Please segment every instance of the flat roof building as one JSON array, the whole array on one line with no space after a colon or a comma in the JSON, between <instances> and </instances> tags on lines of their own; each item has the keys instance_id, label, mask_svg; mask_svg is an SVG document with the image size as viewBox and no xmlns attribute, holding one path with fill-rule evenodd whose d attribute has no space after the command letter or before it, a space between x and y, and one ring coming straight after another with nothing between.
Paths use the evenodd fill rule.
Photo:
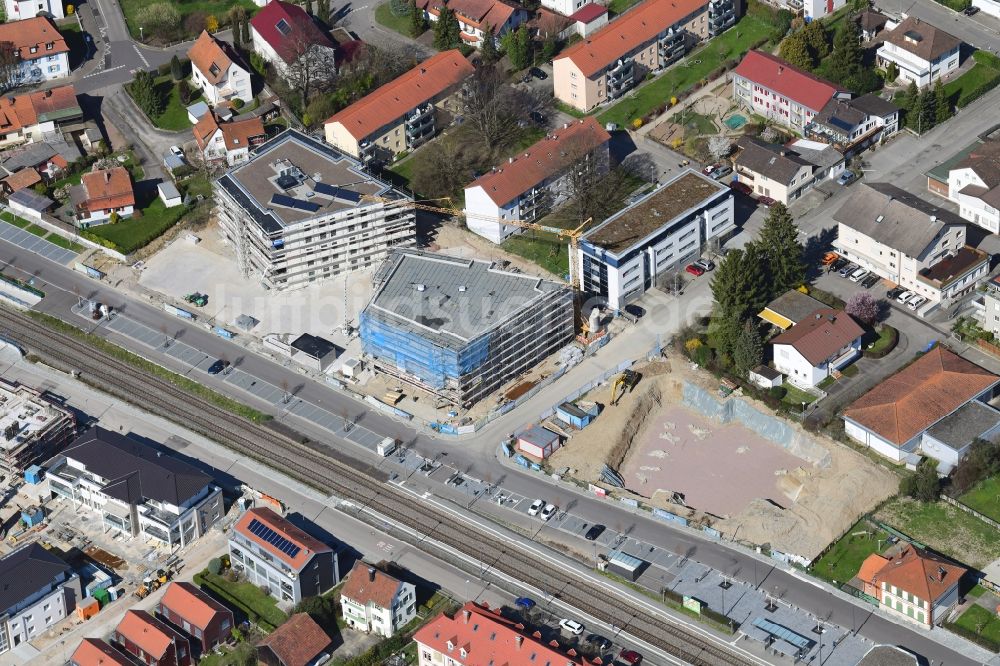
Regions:
<instances>
[{"instance_id":1,"label":"flat roof building","mask_svg":"<svg viewBox=\"0 0 1000 666\"><path fill-rule=\"evenodd\" d=\"M590 295L606 298L609 306L618 309L639 297L658 282L681 270L685 262L698 256L712 239L722 240L735 229L733 196L729 188L691 169L687 170L585 234L579 243L579 260L570 264L582 267L581 283L583 291Z\"/></svg>"},{"instance_id":2,"label":"flat roof building","mask_svg":"<svg viewBox=\"0 0 1000 666\"><path fill-rule=\"evenodd\" d=\"M260 146L245 164L233 168L215 182L214 187L220 226L225 240L233 246L239 266L244 275L256 277L266 287L278 290L303 286L315 281L368 267L385 258L391 247L411 244L415 238L415 220L413 211L403 205L407 199L389 184L367 173L358 161L298 131L289 130ZM371 200L365 197L378 197L392 201Z\"/></svg>"},{"instance_id":3,"label":"flat roof building","mask_svg":"<svg viewBox=\"0 0 1000 666\"><path fill-rule=\"evenodd\" d=\"M36 390L18 383L0 379L0 468L9 474L19 475L32 464L52 457L71 439L75 431L76 421L73 412L63 407Z\"/></svg>"},{"instance_id":4,"label":"flat roof building","mask_svg":"<svg viewBox=\"0 0 1000 666\"><path fill-rule=\"evenodd\" d=\"M574 324L573 294L567 285L524 274L501 271L491 262L409 251L394 252L376 276L376 292L362 314L360 328L364 353L372 359L375 369L434 393L456 404L472 404L528 370L572 339Z\"/></svg>"}]
</instances>

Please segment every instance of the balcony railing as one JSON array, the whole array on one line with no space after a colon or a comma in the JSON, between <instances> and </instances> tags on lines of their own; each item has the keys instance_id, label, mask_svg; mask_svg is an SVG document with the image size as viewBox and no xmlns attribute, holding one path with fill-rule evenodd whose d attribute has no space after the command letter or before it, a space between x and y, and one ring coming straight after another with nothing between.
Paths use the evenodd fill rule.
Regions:
<instances>
[{"instance_id":1,"label":"balcony railing","mask_svg":"<svg viewBox=\"0 0 1000 666\"><path fill-rule=\"evenodd\" d=\"M426 103L423 105L419 106L407 114L405 120L407 125L420 123L423 120L433 115L434 106L430 103Z\"/></svg>"},{"instance_id":2,"label":"balcony railing","mask_svg":"<svg viewBox=\"0 0 1000 666\"><path fill-rule=\"evenodd\" d=\"M609 69L608 74L609 80L627 76L631 77L633 69L633 60L630 58L621 58Z\"/></svg>"}]
</instances>

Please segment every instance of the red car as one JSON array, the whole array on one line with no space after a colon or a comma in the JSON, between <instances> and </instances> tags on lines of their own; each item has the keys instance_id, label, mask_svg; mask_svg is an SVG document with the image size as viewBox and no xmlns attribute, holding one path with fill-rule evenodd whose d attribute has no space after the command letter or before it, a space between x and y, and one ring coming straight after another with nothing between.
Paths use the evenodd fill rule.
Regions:
<instances>
[{"instance_id":1,"label":"red car","mask_svg":"<svg viewBox=\"0 0 1000 666\"><path fill-rule=\"evenodd\" d=\"M686 266L685 271L695 276L700 276L706 273L704 269L694 264L690 264Z\"/></svg>"},{"instance_id":2,"label":"red car","mask_svg":"<svg viewBox=\"0 0 1000 666\"><path fill-rule=\"evenodd\" d=\"M758 197L758 203L762 206L766 208L770 208L774 204L777 202L773 199L765 196Z\"/></svg>"},{"instance_id":3,"label":"red car","mask_svg":"<svg viewBox=\"0 0 1000 666\"><path fill-rule=\"evenodd\" d=\"M626 662L632 666L637 666L641 663L643 658L642 655L634 651L623 648L618 655L618 659Z\"/></svg>"},{"instance_id":4,"label":"red car","mask_svg":"<svg viewBox=\"0 0 1000 666\"><path fill-rule=\"evenodd\" d=\"M749 185L736 181L732 181L729 186L735 191L741 192L743 194L748 196L752 194L753 190Z\"/></svg>"}]
</instances>

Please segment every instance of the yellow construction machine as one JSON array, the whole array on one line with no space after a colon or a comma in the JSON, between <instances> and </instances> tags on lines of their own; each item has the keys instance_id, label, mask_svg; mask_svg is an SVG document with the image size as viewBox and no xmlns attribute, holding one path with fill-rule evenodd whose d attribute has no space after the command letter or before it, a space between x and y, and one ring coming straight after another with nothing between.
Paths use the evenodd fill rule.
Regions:
<instances>
[{"instance_id":1,"label":"yellow construction machine","mask_svg":"<svg viewBox=\"0 0 1000 666\"><path fill-rule=\"evenodd\" d=\"M625 369L622 373L616 376L612 383L610 401L610 405L614 406L626 392L631 392L634 388L639 378L638 373L629 369ZM619 389L621 389L621 393L619 395Z\"/></svg>"}]
</instances>

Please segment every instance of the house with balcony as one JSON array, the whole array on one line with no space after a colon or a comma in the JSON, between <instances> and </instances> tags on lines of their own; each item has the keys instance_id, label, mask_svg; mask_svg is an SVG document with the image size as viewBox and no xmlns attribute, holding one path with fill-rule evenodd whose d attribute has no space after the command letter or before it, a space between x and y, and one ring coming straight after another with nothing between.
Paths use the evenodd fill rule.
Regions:
<instances>
[{"instance_id":1,"label":"house with balcony","mask_svg":"<svg viewBox=\"0 0 1000 666\"><path fill-rule=\"evenodd\" d=\"M324 124L325 141L343 152L364 161L390 162L396 155L414 149L434 136L438 128L438 117L458 108L452 99L465 80L472 76L476 68L456 49L437 53L402 75L330 117Z\"/></svg>"},{"instance_id":2,"label":"house with balcony","mask_svg":"<svg viewBox=\"0 0 1000 666\"><path fill-rule=\"evenodd\" d=\"M182 548L191 544L217 523L224 514L222 490L213 484L210 477L191 465L123 435L97 427L83 434L47 465L46 483L52 495L69 501L77 511L97 517L106 533L115 531L127 539L140 538L151 545L168 549Z\"/></svg>"},{"instance_id":3,"label":"house with balcony","mask_svg":"<svg viewBox=\"0 0 1000 666\"><path fill-rule=\"evenodd\" d=\"M72 84L39 91L0 97L0 150L18 144L38 142L49 139L59 132L62 127L79 121L83 119L83 111L79 104L75 90Z\"/></svg>"},{"instance_id":4,"label":"house with balcony","mask_svg":"<svg viewBox=\"0 0 1000 666\"><path fill-rule=\"evenodd\" d=\"M856 98L847 100L838 98L831 99L805 127L804 136L808 139L829 144L849 158L871 146L881 143L899 130L899 107L875 94L869 94Z\"/></svg>"},{"instance_id":5,"label":"house with balcony","mask_svg":"<svg viewBox=\"0 0 1000 666\"><path fill-rule=\"evenodd\" d=\"M375 634L389 638L416 617L415 585L403 582L372 565L359 561L354 566L345 579L340 595L343 618L352 629Z\"/></svg>"},{"instance_id":6,"label":"house with balcony","mask_svg":"<svg viewBox=\"0 0 1000 666\"><path fill-rule=\"evenodd\" d=\"M301 59L308 59L308 67L314 70L320 67L336 70L336 46L328 34L322 31L301 6L278 0L271 0L262 10L256 13L250 21L252 45L254 50L282 76L288 77Z\"/></svg>"},{"instance_id":7,"label":"house with balcony","mask_svg":"<svg viewBox=\"0 0 1000 666\"><path fill-rule=\"evenodd\" d=\"M206 655L228 641L235 625L233 612L221 604L192 583L183 581L174 581L169 584L156 609L159 616L188 637L196 655Z\"/></svg>"},{"instance_id":8,"label":"house with balcony","mask_svg":"<svg viewBox=\"0 0 1000 666\"><path fill-rule=\"evenodd\" d=\"M835 84L819 78L767 52L754 50L747 53L732 74L734 101L750 111L800 134L804 132L805 127L817 116L830 100L835 98L848 99L851 94Z\"/></svg>"},{"instance_id":9,"label":"house with balcony","mask_svg":"<svg viewBox=\"0 0 1000 666\"><path fill-rule=\"evenodd\" d=\"M295 604L306 597L324 594L339 582L338 558L334 550L267 507L251 508L243 514L229 533L229 550L232 566L254 584L267 589L269 594L280 601Z\"/></svg>"},{"instance_id":10,"label":"house with balcony","mask_svg":"<svg viewBox=\"0 0 1000 666\"><path fill-rule=\"evenodd\" d=\"M577 43L563 50L553 63L553 84L555 98L583 112L619 98L629 91L649 73L658 71L676 62L696 44L720 33L735 23L739 3L732 0L646 0Z\"/></svg>"},{"instance_id":11,"label":"house with balcony","mask_svg":"<svg viewBox=\"0 0 1000 666\"><path fill-rule=\"evenodd\" d=\"M988 273L989 257L978 250L966 247L967 224L956 215L888 183L861 183L832 218L838 223L838 238L833 241L834 248L851 261L889 281L926 298L929 302L922 311L927 311L940 302L949 302L971 292Z\"/></svg>"},{"instance_id":12,"label":"house with balcony","mask_svg":"<svg viewBox=\"0 0 1000 666\"><path fill-rule=\"evenodd\" d=\"M197 122L192 130L197 145L206 164L233 166L245 163L249 160L251 150L265 142L266 136L262 120L259 116L226 122L222 121L212 112L208 112Z\"/></svg>"},{"instance_id":13,"label":"house with balcony","mask_svg":"<svg viewBox=\"0 0 1000 666\"><path fill-rule=\"evenodd\" d=\"M919 88L931 85L934 81L949 76L959 69L961 40L916 17L910 16L891 29L882 34L883 44L876 52L876 64L883 69L893 62L897 67L899 73L896 81L905 86L912 82Z\"/></svg>"},{"instance_id":14,"label":"house with balcony","mask_svg":"<svg viewBox=\"0 0 1000 666\"><path fill-rule=\"evenodd\" d=\"M498 244L522 229L502 224L504 220L534 221L573 196L566 175L570 169L589 163L588 169L594 169L597 174L607 173L609 166L609 134L593 117L589 116L558 128L521 153L511 157L465 187L465 215L468 229Z\"/></svg>"},{"instance_id":15,"label":"house with balcony","mask_svg":"<svg viewBox=\"0 0 1000 666\"><path fill-rule=\"evenodd\" d=\"M1000 139L993 139L977 142L964 156L947 170L947 198L959 205L959 214L961 218L994 234L1000 233Z\"/></svg>"},{"instance_id":16,"label":"house with balcony","mask_svg":"<svg viewBox=\"0 0 1000 666\"><path fill-rule=\"evenodd\" d=\"M785 331L770 340L772 348L775 369L786 375L791 383L806 388L812 388L860 357L861 340L864 334L863 328L848 314L840 310L825 307L818 309Z\"/></svg>"},{"instance_id":17,"label":"house with balcony","mask_svg":"<svg viewBox=\"0 0 1000 666\"><path fill-rule=\"evenodd\" d=\"M128 610L113 632L113 641L141 662L150 666L191 666L195 663L189 640L173 628L144 610Z\"/></svg>"},{"instance_id":18,"label":"house with balcony","mask_svg":"<svg viewBox=\"0 0 1000 666\"><path fill-rule=\"evenodd\" d=\"M253 99L250 70L241 61L229 44L218 39L204 30L187 53L192 65L191 81L193 87L201 89L206 101L214 106L222 102L237 99L248 102Z\"/></svg>"},{"instance_id":19,"label":"house with balcony","mask_svg":"<svg viewBox=\"0 0 1000 666\"><path fill-rule=\"evenodd\" d=\"M112 215L116 215L119 220L131 217L136 202L130 173L124 166L105 169L99 169L83 174L81 184L70 188L70 198L75 210L74 222L78 228L83 229L109 222Z\"/></svg>"},{"instance_id":20,"label":"house with balcony","mask_svg":"<svg viewBox=\"0 0 1000 666\"><path fill-rule=\"evenodd\" d=\"M70 74L68 54L70 49L51 19L42 15L22 20L0 24L0 43L10 43L17 57L18 65L5 74L11 78L7 83L12 86L16 86L41 83L65 77Z\"/></svg>"},{"instance_id":21,"label":"house with balcony","mask_svg":"<svg viewBox=\"0 0 1000 666\"><path fill-rule=\"evenodd\" d=\"M0 661L7 663L16 663L12 656L4 657L5 653L37 637L68 617L82 597L80 578L68 564L36 542L22 546L0 558L0 652Z\"/></svg>"},{"instance_id":22,"label":"house with balcony","mask_svg":"<svg viewBox=\"0 0 1000 666\"><path fill-rule=\"evenodd\" d=\"M453 13L459 24L460 34L463 43L479 49L485 39L490 38L498 45L505 34L516 30L522 24L530 19L528 12L518 4L502 0L416 0L416 8L424 13L425 20L433 23L438 21L442 7L446 4Z\"/></svg>"},{"instance_id":23,"label":"house with balcony","mask_svg":"<svg viewBox=\"0 0 1000 666\"><path fill-rule=\"evenodd\" d=\"M771 144L752 137L745 137L738 140L736 153L732 158L735 176L739 181L751 188L756 195L769 197L786 205L798 199L819 183L836 177L844 171L844 156L832 147L822 143L801 139L785 145Z\"/></svg>"}]
</instances>

